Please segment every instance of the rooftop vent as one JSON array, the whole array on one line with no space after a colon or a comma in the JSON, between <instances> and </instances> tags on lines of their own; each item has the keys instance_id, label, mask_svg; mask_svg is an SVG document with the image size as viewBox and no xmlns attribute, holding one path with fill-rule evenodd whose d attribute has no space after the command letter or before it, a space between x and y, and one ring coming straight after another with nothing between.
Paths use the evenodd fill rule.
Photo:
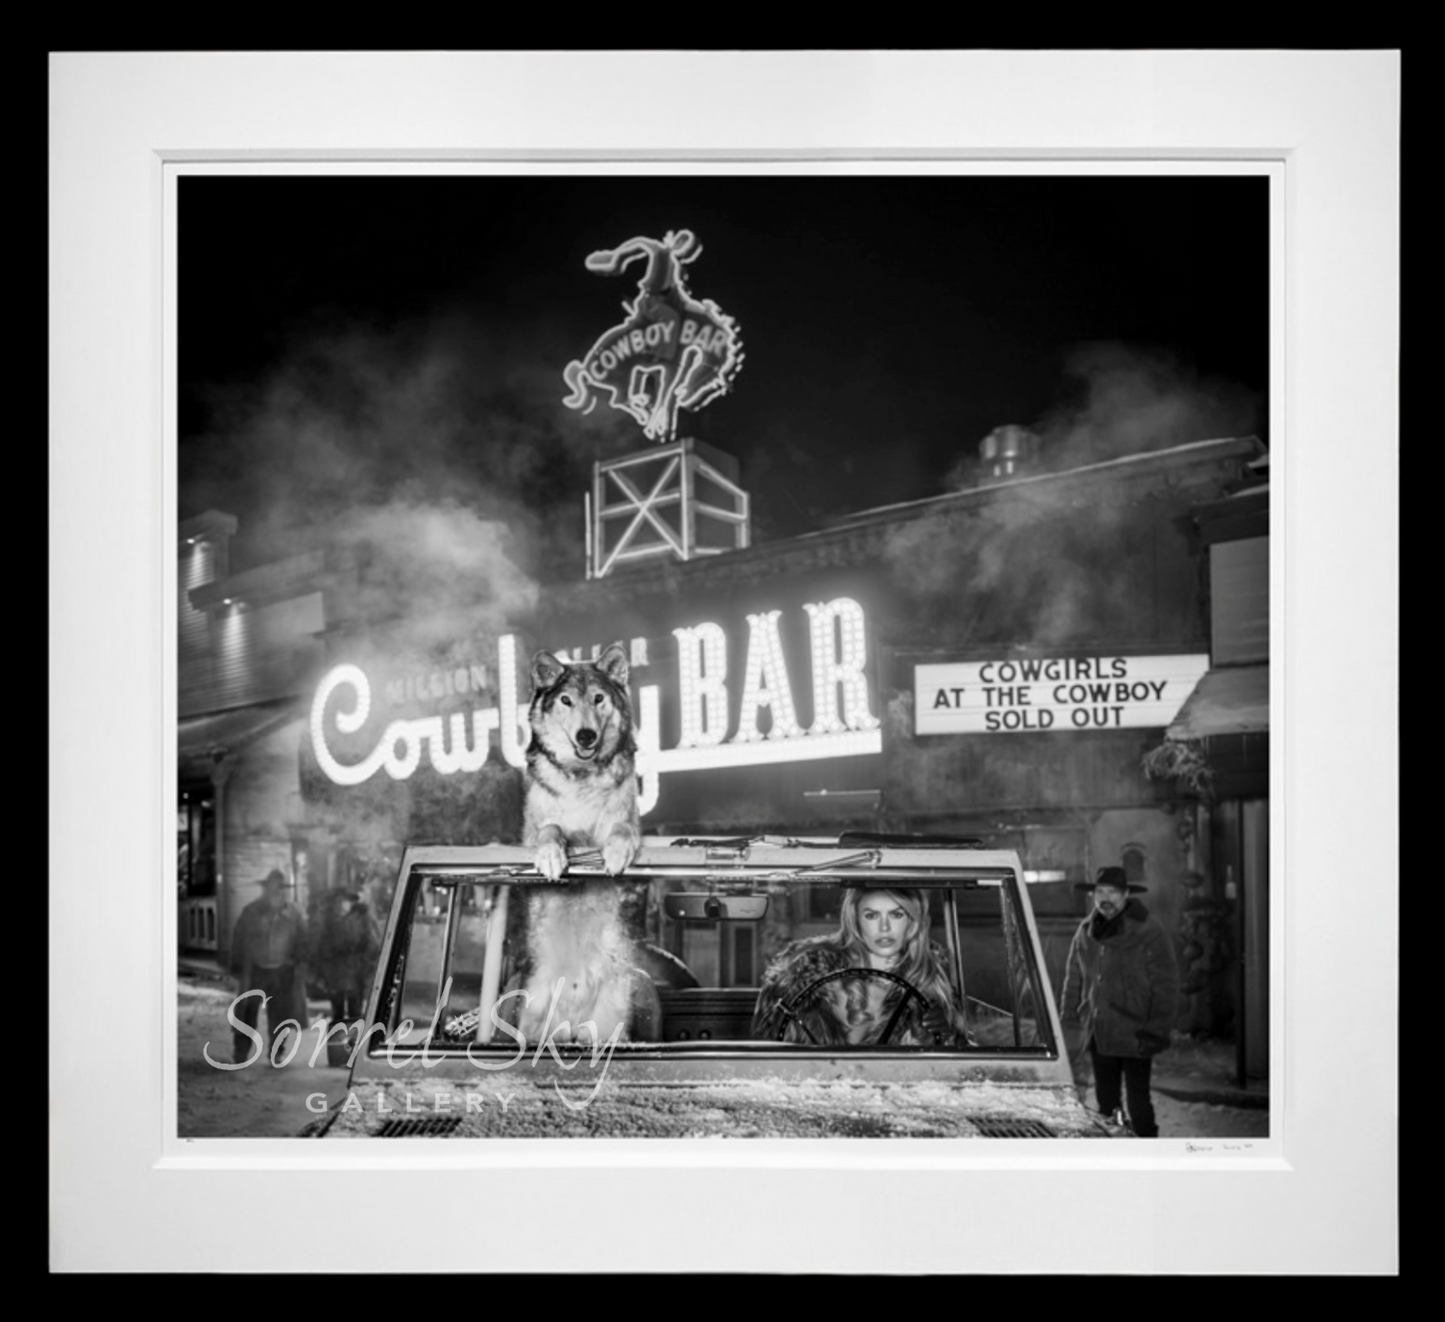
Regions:
<instances>
[{"instance_id":1,"label":"rooftop vent","mask_svg":"<svg viewBox=\"0 0 1445 1322\"><path fill-rule=\"evenodd\" d=\"M999 480L1015 476L1029 468L1040 451L1040 439L1036 434L1021 426L1010 424L995 428L980 444L981 474L986 480Z\"/></svg>"}]
</instances>

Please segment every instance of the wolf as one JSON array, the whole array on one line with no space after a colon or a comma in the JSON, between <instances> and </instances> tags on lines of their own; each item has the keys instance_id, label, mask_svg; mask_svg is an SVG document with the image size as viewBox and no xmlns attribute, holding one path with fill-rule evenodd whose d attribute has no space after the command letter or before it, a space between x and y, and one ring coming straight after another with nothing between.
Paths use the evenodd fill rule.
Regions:
<instances>
[{"instance_id":1,"label":"wolf","mask_svg":"<svg viewBox=\"0 0 1445 1322\"><path fill-rule=\"evenodd\" d=\"M534 853L536 870L550 881L560 881L568 868L570 847L600 850L606 872L617 876L636 858L640 843L633 718L628 686L628 659L621 643L612 643L592 662L566 664L544 650L533 657L522 840ZM624 930L619 910L621 891L615 883L593 882L560 890L533 888L528 914L530 968L520 1026L528 1038L575 1039L582 1024L591 1021L599 1043L617 1029L624 1039L656 1013L657 998L650 979L640 971L637 946Z\"/></svg>"},{"instance_id":2,"label":"wolf","mask_svg":"<svg viewBox=\"0 0 1445 1322\"><path fill-rule=\"evenodd\" d=\"M533 691L529 707L530 740L526 753L523 843L535 849L536 869L551 881L558 881L567 869L569 844L601 849L605 869L615 876L632 862L641 843L635 765L636 746L628 683L629 665L621 642L609 645L594 662L567 665L548 652L539 652L532 661Z\"/></svg>"}]
</instances>

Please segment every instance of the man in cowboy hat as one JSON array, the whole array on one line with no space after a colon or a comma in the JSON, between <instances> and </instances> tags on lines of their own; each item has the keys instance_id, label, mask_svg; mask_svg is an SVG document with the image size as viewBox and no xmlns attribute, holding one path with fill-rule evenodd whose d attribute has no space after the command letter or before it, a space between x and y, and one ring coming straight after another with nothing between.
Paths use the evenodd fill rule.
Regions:
<instances>
[{"instance_id":1,"label":"man in cowboy hat","mask_svg":"<svg viewBox=\"0 0 1445 1322\"><path fill-rule=\"evenodd\" d=\"M267 1051L273 1046L277 1027L293 1018L303 1030L307 1025L304 950L306 936L304 918L297 906L288 899L286 878L279 869L273 869L261 883L261 895L242 910L234 930L230 956L231 968L236 977L239 1000L235 1012L248 1030L233 1029L233 1062L249 1063L258 1056L258 1047ZM264 997L268 1032L263 1040L257 1028ZM258 990L263 996L245 994Z\"/></svg>"},{"instance_id":2,"label":"man in cowboy hat","mask_svg":"<svg viewBox=\"0 0 1445 1322\"><path fill-rule=\"evenodd\" d=\"M1091 1054L1099 1110L1107 1115L1116 1112L1126 1091L1128 1116L1135 1133L1141 1137L1157 1137L1158 1129L1150 1097L1150 1076L1153 1056L1168 1046L1179 995L1179 972L1169 936L1134 895L1146 891L1144 886L1129 882L1123 867L1101 867L1093 883L1081 883L1075 888L1092 891L1092 913L1078 926L1068 954L1061 1010L1064 1025L1080 1027L1080 1040Z\"/></svg>"}]
</instances>

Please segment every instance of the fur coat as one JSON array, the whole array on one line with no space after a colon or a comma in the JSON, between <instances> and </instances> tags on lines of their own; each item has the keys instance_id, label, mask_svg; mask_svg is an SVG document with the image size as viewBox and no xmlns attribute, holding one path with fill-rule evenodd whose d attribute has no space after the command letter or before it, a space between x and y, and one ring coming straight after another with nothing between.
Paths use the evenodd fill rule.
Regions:
<instances>
[{"instance_id":1,"label":"fur coat","mask_svg":"<svg viewBox=\"0 0 1445 1322\"><path fill-rule=\"evenodd\" d=\"M791 1015L784 1007L813 982L833 972L860 965L859 957L840 947L833 936L810 937L790 944L769 964L762 980L751 1035L760 1040L826 1044L876 1045L903 997L909 1000L886 1045L944 1045L962 1039L962 1014L957 996L953 1007L927 1006L893 982L867 976L839 979L793 1007ZM936 968L948 969L945 953L935 943L930 945Z\"/></svg>"}]
</instances>

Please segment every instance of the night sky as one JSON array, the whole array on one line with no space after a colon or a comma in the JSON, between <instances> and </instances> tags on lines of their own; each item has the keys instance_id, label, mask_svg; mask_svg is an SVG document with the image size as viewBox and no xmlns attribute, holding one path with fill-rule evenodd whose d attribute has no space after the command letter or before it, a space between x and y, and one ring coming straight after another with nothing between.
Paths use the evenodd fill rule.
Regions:
<instances>
[{"instance_id":1,"label":"night sky","mask_svg":"<svg viewBox=\"0 0 1445 1322\"><path fill-rule=\"evenodd\" d=\"M714 300L739 323L746 356L732 392L684 419L683 430L738 457L753 501L755 540L800 533L840 514L966 486L980 440L999 424L1026 424L1044 438L1044 463L1062 464L1222 435L1267 434L1267 183L1263 178L665 177L182 177L179 188L179 517L218 507L240 518L233 569L322 543L360 509L453 506L510 531L510 555L530 573L581 558L582 497L593 460L648 447L635 422L602 406L586 417L563 407L563 368L620 318L642 266L607 278L584 268L588 252L686 227L703 249L686 271L691 294Z\"/></svg>"}]
</instances>

